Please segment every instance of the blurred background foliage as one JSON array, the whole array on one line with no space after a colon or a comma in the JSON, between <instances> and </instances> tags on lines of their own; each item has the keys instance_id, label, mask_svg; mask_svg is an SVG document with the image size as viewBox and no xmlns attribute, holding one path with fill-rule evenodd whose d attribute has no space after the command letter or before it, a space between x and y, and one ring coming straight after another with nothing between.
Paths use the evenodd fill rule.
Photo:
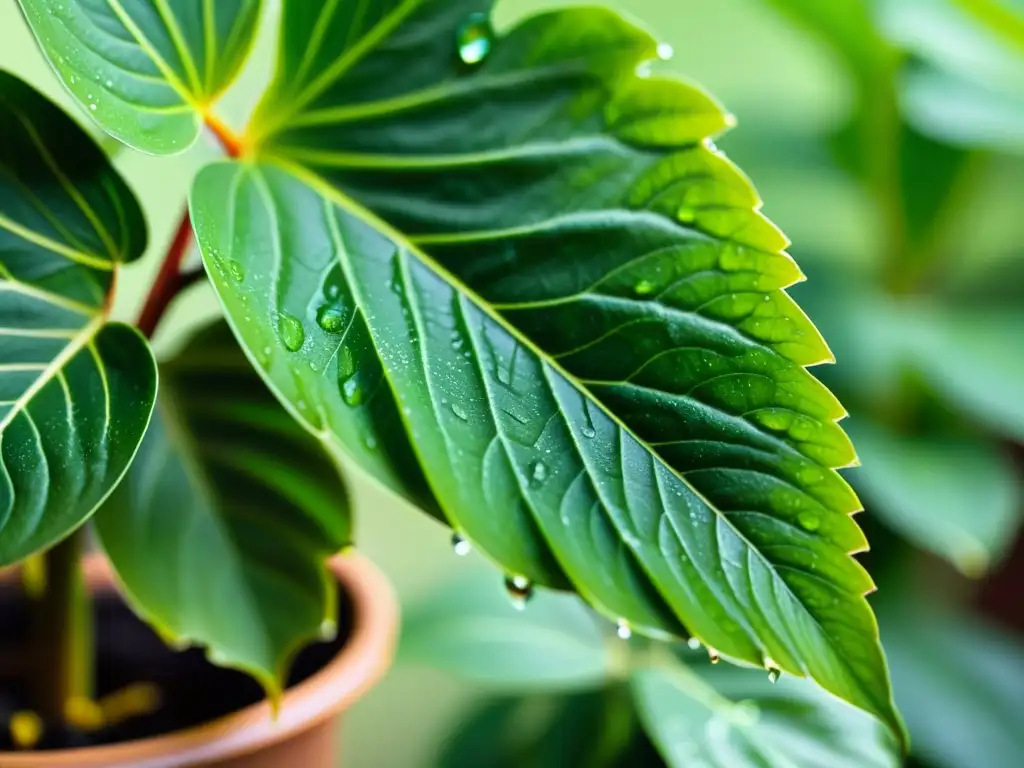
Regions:
<instances>
[{"instance_id":1,"label":"blurred background foliage","mask_svg":"<svg viewBox=\"0 0 1024 768\"><path fill-rule=\"evenodd\" d=\"M810 279L791 291L826 336L839 362L814 370L843 399L863 466L847 472L868 507L860 517L874 548L862 557L881 589L873 596L900 706L912 734L914 763L942 768L1005 768L1024 755L1024 547L1020 534L1024 446L1024 0L604 0L650 27L676 54L655 67L702 83L739 118L739 126L718 143L752 177L766 202L765 210L794 241L791 251ZM568 597L542 594L521 613L510 608L497 573L470 558L454 557L445 531L375 488L355 482L358 542L393 579L408 609L402 663L346 720L347 763L356 766L735 765L886 765L891 759L876 726L796 679L769 685L764 672L712 667L703 653L689 649L656 650L636 639L623 640ZM142 267L125 275L116 313L132 318L178 218L194 171L217 153L206 143L171 161L122 152L116 162L139 195L150 219L151 252ZM0 66L28 79L74 114L75 109L43 62L13 3L0 4ZM265 26L250 68L224 101L222 114L239 127L273 64L272 24ZM167 350L218 309L202 288L176 307L157 348ZM500 0L498 26L566 1Z\"/></svg>"}]
</instances>

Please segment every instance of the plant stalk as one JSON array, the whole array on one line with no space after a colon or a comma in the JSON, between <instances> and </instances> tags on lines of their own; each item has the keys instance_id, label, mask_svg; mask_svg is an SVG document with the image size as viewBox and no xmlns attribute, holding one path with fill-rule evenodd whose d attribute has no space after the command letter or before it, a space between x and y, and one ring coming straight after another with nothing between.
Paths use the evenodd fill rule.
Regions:
<instances>
[{"instance_id":1,"label":"plant stalk","mask_svg":"<svg viewBox=\"0 0 1024 768\"><path fill-rule=\"evenodd\" d=\"M65 721L69 700L90 700L94 691L92 604L82 572L82 560L86 547L86 529L80 528L44 554L45 589L33 603L30 632L31 644L28 651L33 661L30 685L33 709L48 723L61 723Z\"/></svg>"}]
</instances>

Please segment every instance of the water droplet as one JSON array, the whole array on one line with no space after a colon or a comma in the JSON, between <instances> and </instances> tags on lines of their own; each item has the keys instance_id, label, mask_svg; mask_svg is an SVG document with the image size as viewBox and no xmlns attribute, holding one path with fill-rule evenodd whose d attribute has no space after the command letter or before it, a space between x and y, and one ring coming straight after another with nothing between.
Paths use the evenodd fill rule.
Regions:
<instances>
[{"instance_id":1,"label":"water droplet","mask_svg":"<svg viewBox=\"0 0 1024 768\"><path fill-rule=\"evenodd\" d=\"M669 61L674 55L674 49L671 44L664 42L657 45L657 56L663 61Z\"/></svg>"},{"instance_id":2,"label":"water droplet","mask_svg":"<svg viewBox=\"0 0 1024 768\"><path fill-rule=\"evenodd\" d=\"M710 663L713 664L718 664L720 660L720 655L718 651L712 647L708 646L707 651Z\"/></svg>"},{"instance_id":3,"label":"water droplet","mask_svg":"<svg viewBox=\"0 0 1024 768\"><path fill-rule=\"evenodd\" d=\"M331 304L326 304L319 307L316 314L316 321L319 327L327 333L334 334L338 334L343 332L346 326L346 313L341 307Z\"/></svg>"},{"instance_id":4,"label":"water droplet","mask_svg":"<svg viewBox=\"0 0 1024 768\"><path fill-rule=\"evenodd\" d=\"M378 443L376 438L372 435L367 435L365 438L364 443L367 449L372 451L376 449Z\"/></svg>"},{"instance_id":5,"label":"water droplet","mask_svg":"<svg viewBox=\"0 0 1024 768\"><path fill-rule=\"evenodd\" d=\"M301 410L306 410L307 406L306 402L301 399L297 401L297 407Z\"/></svg>"},{"instance_id":6,"label":"water droplet","mask_svg":"<svg viewBox=\"0 0 1024 768\"><path fill-rule=\"evenodd\" d=\"M494 32L488 15L484 13L475 13L470 15L460 27L457 33L457 40L458 54L463 63L470 66L479 65L487 56L493 47Z\"/></svg>"},{"instance_id":7,"label":"water droplet","mask_svg":"<svg viewBox=\"0 0 1024 768\"><path fill-rule=\"evenodd\" d=\"M112 79L106 79L104 84L107 88L111 88L114 84Z\"/></svg>"},{"instance_id":8,"label":"water droplet","mask_svg":"<svg viewBox=\"0 0 1024 768\"><path fill-rule=\"evenodd\" d=\"M364 392L356 376L352 376L342 383L342 396L347 405L351 407L356 407L362 404L364 400Z\"/></svg>"},{"instance_id":9,"label":"water droplet","mask_svg":"<svg viewBox=\"0 0 1024 768\"><path fill-rule=\"evenodd\" d=\"M472 546L468 540L458 533L453 533L451 540L452 548L455 554L460 557L468 555L472 550Z\"/></svg>"},{"instance_id":10,"label":"water droplet","mask_svg":"<svg viewBox=\"0 0 1024 768\"><path fill-rule=\"evenodd\" d=\"M305 338L304 330L300 321L293 316L282 312L278 318L278 330L283 343L288 350L293 352L299 350L303 345Z\"/></svg>"},{"instance_id":11,"label":"water droplet","mask_svg":"<svg viewBox=\"0 0 1024 768\"><path fill-rule=\"evenodd\" d=\"M451 409L454 415L459 419L463 421L467 421L468 417L466 412L464 408L460 405L456 403L451 404Z\"/></svg>"},{"instance_id":12,"label":"water droplet","mask_svg":"<svg viewBox=\"0 0 1024 768\"><path fill-rule=\"evenodd\" d=\"M701 645L700 640L695 637L690 637L687 641L687 645L689 649L695 651L700 649Z\"/></svg>"},{"instance_id":13,"label":"water droplet","mask_svg":"<svg viewBox=\"0 0 1024 768\"><path fill-rule=\"evenodd\" d=\"M694 208L687 206L681 206L677 213L677 218L683 223L693 223L697 217L697 212Z\"/></svg>"},{"instance_id":14,"label":"water droplet","mask_svg":"<svg viewBox=\"0 0 1024 768\"><path fill-rule=\"evenodd\" d=\"M90 111L95 111L97 108L97 104L95 103L90 103L89 106Z\"/></svg>"},{"instance_id":15,"label":"water droplet","mask_svg":"<svg viewBox=\"0 0 1024 768\"><path fill-rule=\"evenodd\" d=\"M334 640L337 634L337 624L334 620L326 619L319 625L319 635L322 641L327 642Z\"/></svg>"},{"instance_id":16,"label":"water droplet","mask_svg":"<svg viewBox=\"0 0 1024 768\"><path fill-rule=\"evenodd\" d=\"M629 640L632 635L632 631L624 619L620 619L617 623L617 634L620 639L625 640Z\"/></svg>"},{"instance_id":17,"label":"water droplet","mask_svg":"<svg viewBox=\"0 0 1024 768\"><path fill-rule=\"evenodd\" d=\"M581 431L584 437L589 438L594 438L596 435L596 431L593 426L589 425L585 425Z\"/></svg>"},{"instance_id":18,"label":"water droplet","mask_svg":"<svg viewBox=\"0 0 1024 768\"><path fill-rule=\"evenodd\" d=\"M655 284L648 280L641 280L635 284L634 289L637 295L650 295L655 289Z\"/></svg>"},{"instance_id":19,"label":"water droplet","mask_svg":"<svg viewBox=\"0 0 1024 768\"><path fill-rule=\"evenodd\" d=\"M769 657L764 657L764 667L768 673L768 678L770 683L776 683L782 673L777 663Z\"/></svg>"},{"instance_id":20,"label":"water droplet","mask_svg":"<svg viewBox=\"0 0 1024 768\"><path fill-rule=\"evenodd\" d=\"M525 609L526 605L533 595L533 586L528 578L521 576L512 576L505 579L505 588L511 600L514 607L519 610Z\"/></svg>"},{"instance_id":21,"label":"water droplet","mask_svg":"<svg viewBox=\"0 0 1024 768\"><path fill-rule=\"evenodd\" d=\"M801 527L810 532L817 531L820 527L821 520L819 514L809 511L804 511L799 513L797 520Z\"/></svg>"},{"instance_id":22,"label":"water droplet","mask_svg":"<svg viewBox=\"0 0 1024 768\"><path fill-rule=\"evenodd\" d=\"M337 367L339 379L346 380L350 378L355 374L357 369L354 356L349 346L345 345L339 351L337 359L338 360Z\"/></svg>"},{"instance_id":23,"label":"water droplet","mask_svg":"<svg viewBox=\"0 0 1024 768\"><path fill-rule=\"evenodd\" d=\"M235 282L240 283L244 280L245 276L244 270L240 263L232 259L224 259L223 263L228 273Z\"/></svg>"},{"instance_id":24,"label":"water droplet","mask_svg":"<svg viewBox=\"0 0 1024 768\"><path fill-rule=\"evenodd\" d=\"M549 470L546 464L540 460L536 460L529 465L529 475L534 484L539 485L543 483L548 478Z\"/></svg>"}]
</instances>

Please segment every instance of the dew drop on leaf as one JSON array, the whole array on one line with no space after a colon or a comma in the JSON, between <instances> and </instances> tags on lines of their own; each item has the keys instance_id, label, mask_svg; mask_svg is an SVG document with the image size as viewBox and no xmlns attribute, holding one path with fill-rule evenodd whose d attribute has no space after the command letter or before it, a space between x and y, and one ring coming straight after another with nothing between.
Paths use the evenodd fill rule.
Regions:
<instances>
[{"instance_id":1,"label":"dew drop on leaf","mask_svg":"<svg viewBox=\"0 0 1024 768\"><path fill-rule=\"evenodd\" d=\"M494 32L487 14L481 13L475 13L470 15L460 27L457 33L457 45L459 57L464 64L471 66L479 65L489 54L493 46Z\"/></svg>"},{"instance_id":2,"label":"dew drop on leaf","mask_svg":"<svg viewBox=\"0 0 1024 768\"><path fill-rule=\"evenodd\" d=\"M593 426L589 425L585 425L581 431L584 437L588 438L594 438L596 435L596 431Z\"/></svg>"},{"instance_id":3,"label":"dew drop on leaf","mask_svg":"<svg viewBox=\"0 0 1024 768\"><path fill-rule=\"evenodd\" d=\"M700 649L701 645L700 640L695 637L690 637L687 641L687 645L689 649L695 651Z\"/></svg>"},{"instance_id":4,"label":"dew drop on leaf","mask_svg":"<svg viewBox=\"0 0 1024 768\"><path fill-rule=\"evenodd\" d=\"M720 660L720 655L718 651L713 648L709 646L707 649L709 660L711 664L718 664Z\"/></svg>"},{"instance_id":5,"label":"dew drop on leaf","mask_svg":"<svg viewBox=\"0 0 1024 768\"><path fill-rule=\"evenodd\" d=\"M318 308L316 315L316 320L319 327L327 333L332 334L339 334L344 331L346 324L346 319L344 310L339 306L332 304L324 304Z\"/></svg>"},{"instance_id":6,"label":"dew drop on leaf","mask_svg":"<svg viewBox=\"0 0 1024 768\"><path fill-rule=\"evenodd\" d=\"M338 362L338 375L342 380L346 380L352 377L357 371L354 356L349 346L345 345L339 350L337 358Z\"/></svg>"},{"instance_id":7,"label":"dew drop on leaf","mask_svg":"<svg viewBox=\"0 0 1024 768\"><path fill-rule=\"evenodd\" d=\"M632 635L632 630L624 620L620 619L617 623L617 629L616 629L618 637L623 640L629 640Z\"/></svg>"},{"instance_id":8,"label":"dew drop on leaf","mask_svg":"<svg viewBox=\"0 0 1024 768\"><path fill-rule=\"evenodd\" d=\"M664 42L657 45L657 56L663 61L669 61L674 55L674 49L671 44Z\"/></svg>"},{"instance_id":9,"label":"dew drop on leaf","mask_svg":"<svg viewBox=\"0 0 1024 768\"><path fill-rule=\"evenodd\" d=\"M472 546L468 540L458 533L453 533L451 540L452 549L455 554L460 557L463 557L469 554L472 550Z\"/></svg>"},{"instance_id":10,"label":"dew drop on leaf","mask_svg":"<svg viewBox=\"0 0 1024 768\"><path fill-rule=\"evenodd\" d=\"M549 470L546 464L541 460L536 460L529 465L529 476L531 480L535 485L539 485L545 482L549 475Z\"/></svg>"},{"instance_id":11,"label":"dew drop on leaf","mask_svg":"<svg viewBox=\"0 0 1024 768\"><path fill-rule=\"evenodd\" d=\"M528 602L532 598L533 592L533 587L531 582L526 577L520 576L510 576L505 578L505 588L514 607L518 610L524 610Z\"/></svg>"},{"instance_id":12,"label":"dew drop on leaf","mask_svg":"<svg viewBox=\"0 0 1024 768\"><path fill-rule=\"evenodd\" d=\"M649 295L654 291L655 287L654 283L648 280L641 280L635 284L634 289L637 295Z\"/></svg>"},{"instance_id":13,"label":"dew drop on leaf","mask_svg":"<svg viewBox=\"0 0 1024 768\"><path fill-rule=\"evenodd\" d=\"M776 683L782 673L777 663L768 657L765 657L764 662L764 666L768 674L769 683Z\"/></svg>"},{"instance_id":14,"label":"dew drop on leaf","mask_svg":"<svg viewBox=\"0 0 1024 768\"><path fill-rule=\"evenodd\" d=\"M467 413L463 407L456 403L451 404L451 409L454 415L459 419L463 421L467 421L468 419Z\"/></svg>"},{"instance_id":15,"label":"dew drop on leaf","mask_svg":"<svg viewBox=\"0 0 1024 768\"><path fill-rule=\"evenodd\" d=\"M343 398L347 405L351 407L356 407L362 404L364 400L364 392L358 380L358 377L352 376L343 382L341 388Z\"/></svg>"},{"instance_id":16,"label":"dew drop on leaf","mask_svg":"<svg viewBox=\"0 0 1024 768\"><path fill-rule=\"evenodd\" d=\"M797 520L801 527L810 532L813 532L819 529L821 520L818 514L810 511L806 511L799 513Z\"/></svg>"},{"instance_id":17,"label":"dew drop on leaf","mask_svg":"<svg viewBox=\"0 0 1024 768\"><path fill-rule=\"evenodd\" d=\"M302 347L305 340L305 334L302 325L298 319L287 313L282 312L279 316L278 321L278 328L281 339L287 349L294 352L298 350Z\"/></svg>"}]
</instances>

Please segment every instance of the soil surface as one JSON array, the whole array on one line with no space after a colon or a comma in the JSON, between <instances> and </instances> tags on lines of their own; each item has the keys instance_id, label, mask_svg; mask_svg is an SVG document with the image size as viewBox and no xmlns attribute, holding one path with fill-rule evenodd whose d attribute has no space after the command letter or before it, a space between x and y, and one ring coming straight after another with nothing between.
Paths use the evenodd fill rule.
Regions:
<instances>
[{"instance_id":1,"label":"soil surface","mask_svg":"<svg viewBox=\"0 0 1024 768\"><path fill-rule=\"evenodd\" d=\"M97 696L101 697L135 683L154 683L161 692L161 707L154 713L137 717L93 733L84 733L61 725L46 723L46 736L36 749L45 750L74 748L129 741L163 735L211 721L260 701L264 694L259 685L242 673L209 664L200 648L172 651L115 596L95 600ZM12 749L7 724L13 712L29 708L24 682L16 677L27 630L27 608L20 587L0 584L0 752ZM293 687L322 669L344 646L352 626L352 606L345 591L339 590L338 634L334 641L314 644L298 654L287 684Z\"/></svg>"}]
</instances>

